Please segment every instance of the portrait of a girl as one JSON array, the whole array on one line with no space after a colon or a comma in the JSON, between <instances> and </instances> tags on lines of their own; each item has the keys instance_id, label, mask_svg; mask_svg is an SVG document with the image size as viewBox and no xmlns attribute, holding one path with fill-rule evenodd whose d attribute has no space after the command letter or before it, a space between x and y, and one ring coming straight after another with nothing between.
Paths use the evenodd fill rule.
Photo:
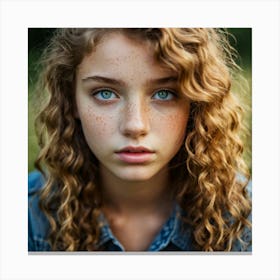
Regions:
<instances>
[{"instance_id":1,"label":"portrait of a girl","mask_svg":"<svg viewBox=\"0 0 280 280\"><path fill-rule=\"evenodd\" d=\"M240 136L242 125L242 106L232 91L232 73L236 66L232 55L234 51L228 42L226 34L222 29L202 28L63 28L56 29L41 58L42 69L39 80L38 94L44 95L44 101L35 123L40 150L36 163L36 170L29 174L28 203L28 251L35 251L202 251L251 251L251 191L250 174L243 158L244 145Z\"/></svg>"}]
</instances>

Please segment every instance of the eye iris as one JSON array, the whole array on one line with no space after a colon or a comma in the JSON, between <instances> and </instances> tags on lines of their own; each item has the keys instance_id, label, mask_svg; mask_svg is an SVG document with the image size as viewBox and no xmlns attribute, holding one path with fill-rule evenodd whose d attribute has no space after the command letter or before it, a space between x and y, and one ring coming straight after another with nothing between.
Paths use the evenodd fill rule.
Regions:
<instances>
[{"instance_id":1,"label":"eye iris","mask_svg":"<svg viewBox=\"0 0 280 280\"><path fill-rule=\"evenodd\" d=\"M108 91L102 91L101 94L102 98L107 99L111 98L112 96L112 92Z\"/></svg>"},{"instance_id":2,"label":"eye iris","mask_svg":"<svg viewBox=\"0 0 280 280\"><path fill-rule=\"evenodd\" d=\"M166 99L168 96L168 91L164 90L160 91L158 93L159 98L164 99Z\"/></svg>"}]
</instances>

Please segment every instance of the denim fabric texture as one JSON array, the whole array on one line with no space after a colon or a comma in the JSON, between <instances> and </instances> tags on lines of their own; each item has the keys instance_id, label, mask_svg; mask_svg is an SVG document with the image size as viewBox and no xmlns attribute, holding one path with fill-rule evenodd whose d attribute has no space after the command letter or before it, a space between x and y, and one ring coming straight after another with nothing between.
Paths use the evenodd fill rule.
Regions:
<instances>
[{"instance_id":1,"label":"denim fabric texture","mask_svg":"<svg viewBox=\"0 0 280 280\"><path fill-rule=\"evenodd\" d=\"M50 251L51 247L47 241L47 237L49 228L49 224L47 219L39 208L38 199L38 192L44 183L44 179L41 173L34 171L29 174L28 179L28 247L28 251ZM194 251L193 245L191 228L181 221L182 211L178 205L175 206L171 215L167 220L149 247L147 251L153 252L160 251ZM101 214L100 221L102 223L100 239L98 245L104 251L125 251L122 245L113 234L104 215ZM252 251L252 244L245 249L240 241L236 241L233 246L232 251ZM242 239L246 242L251 242L251 230L245 229Z\"/></svg>"}]
</instances>

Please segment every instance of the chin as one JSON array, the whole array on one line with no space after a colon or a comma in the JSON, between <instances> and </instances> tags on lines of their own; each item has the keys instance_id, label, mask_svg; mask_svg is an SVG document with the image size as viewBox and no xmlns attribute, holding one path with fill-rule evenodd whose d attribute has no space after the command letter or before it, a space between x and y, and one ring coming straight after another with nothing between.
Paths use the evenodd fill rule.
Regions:
<instances>
[{"instance_id":1,"label":"chin","mask_svg":"<svg viewBox=\"0 0 280 280\"><path fill-rule=\"evenodd\" d=\"M117 174L115 175L119 177L118 178L124 181L131 182L139 183L140 182L144 182L150 180L153 176L146 174L148 175L144 174Z\"/></svg>"},{"instance_id":2,"label":"chin","mask_svg":"<svg viewBox=\"0 0 280 280\"><path fill-rule=\"evenodd\" d=\"M158 172L154 172L151 170L147 170L147 168L138 167L134 167L132 168L124 168L120 171L119 172L115 172L115 176L116 176L120 179L129 182L142 182L147 181L153 178L157 173Z\"/></svg>"}]
</instances>

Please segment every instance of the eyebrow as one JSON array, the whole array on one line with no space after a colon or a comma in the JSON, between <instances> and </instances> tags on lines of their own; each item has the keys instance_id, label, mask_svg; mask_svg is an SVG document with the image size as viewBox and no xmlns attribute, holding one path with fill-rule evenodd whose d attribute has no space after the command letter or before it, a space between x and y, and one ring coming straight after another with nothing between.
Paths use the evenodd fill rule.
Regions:
<instances>
[{"instance_id":1,"label":"eyebrow","mask_svg":"<svg viewBox=\"0 0 280 280\"><path fill-rule=\"evenodd\" d=\"M89 76L82 79L83 82L92 81L111 84L118 86L124 86L125 84L125 82L124 81L111 78L102 76ZM165 84L178 81L178 77L176 76L169 76L165 77L148 80L147 83L150 84L157 84L155 85L161 84Z\"/></svg>"},{"instance_id":2,"label":"eyebrow","mask_svg":"<svg viewBox=\"0 0 280 280\"><path fill-rule=\"evenodd\" d=\"M123 86L124 84L124 82L120 80L118 80L111 78L100 76L88 76L90 77L83 78L82 81L85 82L90 81L94 81L98 82L107 83L119 86Z\"/></svg>"},{"instance_id":3,"label":"eyebrow","mask_svg":"<svg viewBox=\"0 0 280 280\"><path fill-rule=\"evenodd\" d=\"M176 82L178 81L178 77L176 76L166 76L168 77L164 77L155 79L151 79L149 82L149 83L156 84L165 84L169 83Z\"/></svg>"}]
</instances>

